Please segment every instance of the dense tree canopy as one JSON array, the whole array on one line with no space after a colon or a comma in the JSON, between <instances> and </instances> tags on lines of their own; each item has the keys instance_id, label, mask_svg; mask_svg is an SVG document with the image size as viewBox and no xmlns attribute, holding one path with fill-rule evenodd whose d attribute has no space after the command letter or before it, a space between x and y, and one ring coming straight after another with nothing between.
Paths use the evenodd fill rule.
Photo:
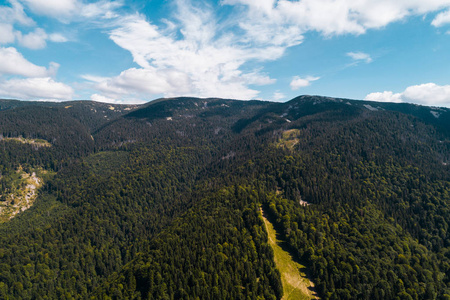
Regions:
<instances>
[{"instance_id":1,"label":"dense tree canopy","mask_svg":"<svg viewBox=\"0 0 450 300\"><path fill-rule=\"evenodd\" d=\"M322 299L450 299L450 166L449 110L441 109L438 119L427 107L373 103L337 99L303 96L284 104L255 101L250 102L216 99L181 98L156 101L142 107L113 107L94 103L42 104L0 100L0 178L2 191L10 187L17 168L46 170L56 175L47 177L34 206L0 226L0 299L281 299L283 291L258 207L263 206L292 253L306 265ZM19 137L48 141L52 146L42 147L12 139Z\"/></svg>"}]
</instances>

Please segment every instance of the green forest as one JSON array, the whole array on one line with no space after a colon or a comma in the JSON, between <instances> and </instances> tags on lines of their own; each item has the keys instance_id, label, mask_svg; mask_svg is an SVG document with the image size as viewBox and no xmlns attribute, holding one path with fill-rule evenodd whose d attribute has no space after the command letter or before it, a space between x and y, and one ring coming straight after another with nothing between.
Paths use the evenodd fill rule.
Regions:
<instances>
[{"instance_id":1,"label":"green forest","mask_svg":"<svg viewBox=\"0 0 450 300\"><path fill-rule=\"evenodd\" d=\"M289 252L305 266L320 299L450 299L450 109L440 109L439 118L432 113L434 108L414 105L370 102L370 110L364 101L307 96L302 96L285 103L187 98L161 99L139 106L111 105L87 101L48 103L0 100L0 215L10 203L2 196L21 189L18 172L35 173L43 180L32 206L0 224L0 299L282 299L283 287L260 211L261 206L284 241Z\"/></svg>"}]
</instances>

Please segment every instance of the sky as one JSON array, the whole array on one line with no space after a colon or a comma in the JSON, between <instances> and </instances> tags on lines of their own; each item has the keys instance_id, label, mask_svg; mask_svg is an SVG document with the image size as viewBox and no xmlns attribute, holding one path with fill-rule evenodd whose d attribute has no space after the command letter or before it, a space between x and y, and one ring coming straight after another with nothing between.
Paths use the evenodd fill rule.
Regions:
<instances>
[{"instance_id":1,"label":"sky","mask_svg":"<svg viewBox=\"0 0 450 300\"><path fill-rule=\"evenodd\" d=\"M392 102L405 102L431 106L450 107L450 0L155 0L103 0L97 1L75 0L0 0L0 98L9 99L50 101L89 100L120 104L144 103L158 98L179 96L214 97L245 100L256 99L285 102L299 95L319 95L353 99Z\"/></svg>"}]
</instances>

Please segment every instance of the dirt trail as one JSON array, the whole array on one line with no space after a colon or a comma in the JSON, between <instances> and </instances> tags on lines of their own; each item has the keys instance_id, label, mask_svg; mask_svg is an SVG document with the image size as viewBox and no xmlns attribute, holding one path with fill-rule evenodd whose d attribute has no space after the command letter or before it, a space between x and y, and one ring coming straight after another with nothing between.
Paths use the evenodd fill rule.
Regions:
<instances>
[{"instance_id":1,"label":"dirt trail","mask_svg":"<svg viewBox=\"0 0 450 300\"><path fill-rule=\"evenodd\" d=\"M283 300L294 299L319 299L314 292L314 284L310 281L302 270L306 270L304 266L294 260L292 256L281 247L283 242L277 239L277 234L272 224L265 216L263 209L261 207L261 212L268 234L269 243L274 251L274 259L278 269L280 271L284 293Z\"/></svg>"}]
</instances>

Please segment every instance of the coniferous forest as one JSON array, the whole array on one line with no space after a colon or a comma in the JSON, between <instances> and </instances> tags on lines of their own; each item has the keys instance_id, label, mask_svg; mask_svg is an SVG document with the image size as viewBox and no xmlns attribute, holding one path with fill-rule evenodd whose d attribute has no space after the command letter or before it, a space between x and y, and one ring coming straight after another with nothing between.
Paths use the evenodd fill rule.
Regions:
<instances>
[{"instance_id":1,"label":"coniferous forest","mask_svg":"<svg viewBox=\"0 0 450 300\"><path fill-rule=\"evenodd\" d=\"M262 206L291 253L305 265L320 299L450 299L450 109L414 105L370 102L312 96L302 96L285 103L187 98L159 99L144 105L120 105L81 101L59 103L0 100L0 215L10 205L18 205L18 192L25 187L24 174L34 174L41 179L33 206L0 222L0 299L282 299L282 284L260 212Z\"/></svg>"}]
</instances>

